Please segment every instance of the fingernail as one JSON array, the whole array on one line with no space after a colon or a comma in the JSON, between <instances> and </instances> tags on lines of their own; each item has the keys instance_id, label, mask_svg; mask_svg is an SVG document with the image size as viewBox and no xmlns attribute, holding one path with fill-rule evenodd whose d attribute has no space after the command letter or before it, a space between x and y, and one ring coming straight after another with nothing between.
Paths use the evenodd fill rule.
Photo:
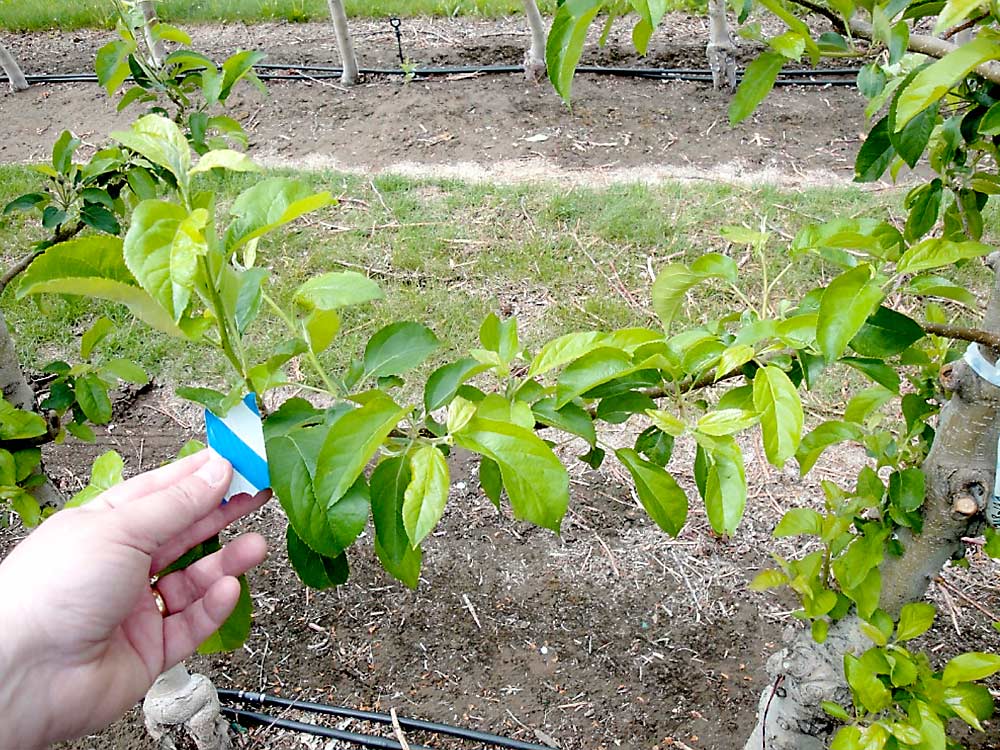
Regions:
<instances>
[{"instance_id":1,"label":"fingernail","mask_svg":"<svg viewBox=\"0 0 1000 750\"><path fill-rule=\"evenodd\" d=\"M220 484L225 481L227 475L228 463L212 450L212 454L206 463L201 466L194 474L212 487Z\"/></svg>"}]
</instances>

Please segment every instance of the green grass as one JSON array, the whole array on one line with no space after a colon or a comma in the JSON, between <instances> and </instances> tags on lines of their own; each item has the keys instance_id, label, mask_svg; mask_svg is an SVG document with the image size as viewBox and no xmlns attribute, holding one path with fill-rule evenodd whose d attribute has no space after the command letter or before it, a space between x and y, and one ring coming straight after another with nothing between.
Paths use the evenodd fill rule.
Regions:
<instances>
[{"instance_id":1,"label":"green grass","mask_svg":"<svg viewBox=\"0 0 1000 750\"><path fill-rule=\"evenodd\" d=\"M300 22L329 20L329 12L326 0L193 0L161 0L157 4L158 13L164 21L178 22L233 21L255 22L277 20ZM109 0L54 0L48 3L13 0L0 0L0 28L17 31L28 31L50 28L71 29L83 27L113 26L115 17ZM345 0L348 15L358 17L477 16L494 18L518 14L524 10L521 0ZM556 6L555 0L540 0L539 5L543 13L551 14Z\"/></svg>"},{"instance_id":2,"label":"green grass","mask_svg":"<svg viewBox=\"0 0 1000 750\"><path fill-rule=\"evenodd\" d=\"M649 266L656 270L668 262L690 260L707 251L725 251L742 260L744 248L730 248L717 237L721 224L760 225L763 219L774 233L766 262L771 279L787 262L782 235L791 235L814 218L883 213L900 199L891 193L867 193L853 187L793 191L696 183L569 190L553 186L496 186L390 177L367 180L330 172L301 174L317 189L330 189L342 202L261 243L259 262L272 270L273 296L286 300L308 276L331 270L359 270L375 277L386 291L384 301L345 313L342 332L325 358L334 370L344 367L377 329L395 320L417 320L430 326L446 344L436 363L474 348L479 324L489 312L518 315L524 341L532 349L547 339L572 330L656 324L649 310ZM17 337L25 366L36 369L55 357L75 358L78 337L100 313L121 324L105 345L107 356L130 356L165 382L220 386L226 373L223 362L197 347L149 331L116 305L63 297L16 301L11 290L3 298L3 310ZM10 263L38 234L34 217L15 215L0 218L0 262ZM733 294L717 286L705 285L686 314L693 323L724 314L736 306ZM779 295L795 296L822 282L824 271L808 261L796 264L783 278ZM0 204L39 185L35 174L26 167L0 166ZM279 333L275 321L266 317L252 330L251 349L261 354ZM741 285L751 300L759 290L760 267L755 259L743 259ZM211 186L225 205L252 177L238 176Z\"/></svg>"}]
</instances>

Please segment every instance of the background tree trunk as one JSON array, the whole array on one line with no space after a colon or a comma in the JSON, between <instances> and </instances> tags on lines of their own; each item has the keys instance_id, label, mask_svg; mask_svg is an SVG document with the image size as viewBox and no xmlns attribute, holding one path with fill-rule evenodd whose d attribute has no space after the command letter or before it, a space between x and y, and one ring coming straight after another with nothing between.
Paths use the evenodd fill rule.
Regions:
<instances>
[{"instance_id":1,"label":"background tree trunk","mask_svg":"<svg viewBox=\"0 0 1000 750\"><path fill-rule=\"evenodd\" d=\"M353 85L357 83L359 75L356 55L351 37L346 14L342 0L328 0L328 4L343 68L340 82L346 85Z\"/></svg>"},{"instance_id":2,"label":"background tree trunk","mask_svg":"<svg viewBox=\"0 0 1000 750\"><path fill-rule=\"evenodd\" d=\"M531 34L531 44L525 55L524 63L526 79L537 83L543 80L546 74L545 52L546 48L546 31L543 19L539 11L536 0L523 0L525 14Z\"/></svg>"},{"instance_id":3,"label":"background tree trunk","mask_svg":"<svg viewBox=\"0 0 1000 750\"><path fill-rule=\"evenodd\" d=\"M12 91L21 91L28 88L28 84L16 60L4 45L0 43L0 63L9 82Z\"/></svg>"},{"instance_id":4,"label":"background tree trunk","mask_svg":"<svg viewBox=\"0 0 1000 750\"><path fill-rule=\"evenodd\" d=\"M732 92L736 87L736 74L735 45L729 27L725 0L709 0L708 7L708 13L710 24L710 35L706 51L709 67L712 72L714 89L720 89L726 84Z\"/></svg>"},{"instance_id":5,"label":"background tree trunk","mask_svg":"<svg viewBox=\"0 0 1000 750\"><path fill-rule=\"evenodd\" d=\"M163 42L153 31L158 23L156 11L152 0L140 0L139 5L144 19L143 32L152 60L157 68L161 68L167 55Z\"/></svg>"},{"instance_id":6,"label":"background tree trunk","mask_svg":"<svg viewBox=\"0 0 1000 750\"><path fill-rule=\"evenodd\" d=\"M942 369L941 384L953 394L939 415L934 443L922 467L926 478L923 532L917 535L902 527L896 532L906 551L899 557L887 557L881 567L882 583L880 607L896 618L904 604L922 599L932 579L949 559L962 557L965 547L962 537L976 534L982 529L984 505L994 486L1000 418L1000 389L983 380L961 359ZM820 700L831 700L846 705L851 698L843 672L843 654L850 651L859 656L873 644L860 631L861 619L852 614L832 626L825 644L815 644L808 630L796 630L787 647L767 661L772 683L762 694L757 725L744 750L809 750L824 748L835 723L819 708ZM982 328L991 332L1000 331L1000 276L996 278ZM988 261L996 275L1000 254L995 253ZM987 360L996 361L997 351L982 351Z\"/></svg>"},{"instance_id":7,"label":"background tree trunk","mask_svg":"<svg viewBox=\"0 0 1000 750\"><path fill-rule=\"evenodd\" d=\"M33 390L25 377L18 360L16 350L2 313L0 311L0 391L5 399L18 409L36 412L38 411ZM66 500L47 478L45 483L33 489L32 494L41 506L60 509ZM35 473L44 473L41 465Z\"/></svg>"}]
</instances>

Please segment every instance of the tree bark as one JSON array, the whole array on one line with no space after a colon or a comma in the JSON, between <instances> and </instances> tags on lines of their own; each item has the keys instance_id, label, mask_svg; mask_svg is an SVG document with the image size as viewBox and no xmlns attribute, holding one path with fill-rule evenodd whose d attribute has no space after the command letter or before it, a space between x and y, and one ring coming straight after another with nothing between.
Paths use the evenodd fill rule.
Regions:
<instances>
[{"instance_id":1,"label":"tree bark","mask_svg":"<svg viewBox=\"0 0 1000 750\"><path fill-rule=\"evenodd\" d=\"M228 725L220 713L220 703L216 689L208 678L199 674L190 675L182 662L159 676L147 693L143 703L144 720L147 730L161 750L174 750L189 747L192 740L197 750L228 750L231 746L228 733Z\"/></svg>"},{"instance_id":2,"label":"tree bark","mask_svg":"<svg viewBox=\"0 0 1000 750\"><path fill-rule=\"evenodd\" d=\"M736 87L736 72L735 45L728 23L726 0L709 0L708 7L708 12L710 24L710 35L706 50L709 67L712 73L713 81L713 87L717 90L727 85L730 91L734 91Z\"/></svg>"},{"instance_id":3,"label":"tree bark","mask_svg":"<svg viewBox=\"0 0 1000 750\"><path fill-rule=\"evenodd\" d=\"M357 60L349 28L343 0L328 0L328 4L338 47L342 62L342 73L340 81L345 85L353 85L357 83L359 77Z\"/></svg>"},{"instance_id":4,"label":"tree bark","mask_svg":"<svg viewBox=\"0 0 1000 750\"><path fill-rule=\"evenodd\" d=\"M2 67L7 78L12 91L21 91L27 89L29 86L16 60L6 47L0 43L0 67Z\"/></svg>"},{"instance_id":5,"label":"tree bark","mask_svg":"<svg viewBox=\"0 0 1000 750\"><path fill-rule=\"evenodd\" d=\"M984 381L961 359L942 370L941 383L952 395L939 414L934 443L922 467L926 478L923 532L917 535L902 527L896 533L906 552L900 557L888 556L881 567L882 587L879 606L895 618L905 604L922 599L931 581L949 559L962 557L965 547L962 538L978 533L984 523L983 511L995 485L997 441L1000 430L1000 389ZM786 648L767 661L772 683L762 694L757 725L744 750L821 750L836 726L818 705L823 699L847 704L851 697L843 673L843 655L847 650L859 655L872 645L860 630L861 620L853 614L834 624L824 645L814 643L808 630L797 630ZM1000 278L998 274L982 327L988 331L1000 331ZM987 360L996 361L998 351L980 347ZM1000 255L994 254L988 261L996 274Z\"/></svg>"},{"instance_id":6,"label":"tree bark","mask_svg":"<svg viewBox=\"0 0 1000 750\"><path fill-rule=\"evenodd\" d=\"M530 31L531 39L530 47L526 50L524 62L526 80L538 83L542 81L546 74L546 62L545 58L546 42L546 32L544 22L537 5L536 0L523 0L525 14Z\"/></svg>"},{"instance_id":7,"label":"tree bark","mask_svg":"<svg viewBox=\"0 0 1000 750\"><path fill-rule=\"evenodd\" d=\"M143 29L143 34L153 62L157 68L161 68L167 55L162 39L152 31L159 24L155 8L152 0L140 0L139 5L144 20Z\"/></svg>"},{"instance_id":8,"label":"tree bark","mask_svg":"<svg viewBox=\"0 0 1000 750\"><path fill-rule=\"evenodd\" d=\"M15 347L4 317L0 311L0 394L17 409L38 412L34 392L24 375L19 363ZM46 478L45 482L32 490L32 494L42 507L49 507L59 510L66 500L50 481ZM44 468L40 466L35 472L44 475Z\"/></svg>"}]
</instances>

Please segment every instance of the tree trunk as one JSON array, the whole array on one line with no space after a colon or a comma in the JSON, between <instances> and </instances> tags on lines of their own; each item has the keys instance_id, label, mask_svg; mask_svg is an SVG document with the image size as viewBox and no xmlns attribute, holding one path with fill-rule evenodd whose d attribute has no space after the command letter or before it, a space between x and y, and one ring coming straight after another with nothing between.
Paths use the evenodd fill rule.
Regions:
<instances>
[{"instance_id":1,"label":"tree trunk","mask_svg":"<svg viewBox=\"0 0 1000 750\"><path fill-rule=\"evenodd\" d=\"M38 412L33 389L27 381L21 369L14 344L1 311L0 314L0 392L5 399L16 408L27 411ZM30 491L41 506L60 509L66 500L47 478L44 483ZM35 473L44 473L41 465Z\"/></svg>"},{"instance_id":2,"label":"tree trunk","mask_svg":"<svg viewBox=\"0 0 1000 750\"><path fill-rule=\"evenodd\" d=\"M140 0L139 5L144 19L143 34L152 60L157 68L161 68L167 55L163 42L153 31L158 24L158 20L155 8L152 0Z\"/></svg>"},{"instance_id":3,"label":"tree trunk","mask_svg":"<svg viewBox=\"0 0 1000 750\"><path fill-rule=\"evenodd\" d=\"M546 74L546 62L545 58L546 44L546 32L543 20L535 0L523 0L525 14L531 34L531 44L525 55L524 64L526 81L541 82Z\"/></svg>"},{"instance_id":4,"label":"tree trunk","mask_svg":"<svg viewBox=\"0 0 1000 750\"><path fill-rule=\"evenodd\" d=\"M190 675L182 662L159 676L147 693L143 703L143 711L146 728L160 750L176 750L189 747L192 740L197 750L229 750L231 746L228 733L228 725L220 713L220 703L216 689L208 678L199 674Z\"/></svg>"},{"instance_id":5,"label":"tree trunk","mask_svg":"<svg viewBox=\"0 0 1000 750\"><path fill-rule=\"evenodd\" d=\"M346 14L342 0L328 0L328 4L338 47L342 62L342 73L340 81L345 85L353 85L357 83L359 77L357 60L349 28Z\"/></svg>"},{"instance_id":6,"label":"tree trunk","mask_svg":"<svg viewBox=\"0 0 1000 750\"><path fill-rule=\"evenodd\" d=\"M16 60L4 45L0 43L0 64L9 82L12 91L21 91L28 88L28 84Z\"/></svg>"},{"instance_id":7,"label":"tree trunk","mask_svg":"<svg viewBox=\"0 0 1000 750\"><path fill-rule=\"evenodd\" d=\"M1000 389L982 379L961 359L942 369L940 382L952 395L939 416L934 443L922 467L926 478L923 531L918 536L901 527L896 533L906 552L900 557L887 557L881 568L882 584L880 607L895 618L905 604L922 599L931 580L949 559L962 557L965 546L961 538L978 533L983 525L983 511L995 485L997 441L1000 430ZM861 620L852 614L832 626L825 644L815 644L808 630L797 630L789 645L767 662L772 681L761 697L757 725L744 750L811 750L824 748L835 725L819 706L822 699L847 704L850 696L843 673L843 652L852 651L858 656L872 645L860 630ZM998 274L982 327L991 332L1000 331L1000 278ZM987 261L996 275L1000 255L996 253ZM997 351L982 351L990 362L997 360Z\"/></svg>"},{"instance_id":8,"label":"tree trunk","mask_svg":"<svg viewBox=\"0 0 1000 750\"><path fill-rule=\"evenodd\" d=\"M722 88L725 83L732 92L736 87L736 74L735 45L729 27L726 4L726 0L709 0L708 7L708 13L710 24L710 36L706 51L709 67L712 72L714 88L718 90Z\"/></svg>"}]
</instances>

